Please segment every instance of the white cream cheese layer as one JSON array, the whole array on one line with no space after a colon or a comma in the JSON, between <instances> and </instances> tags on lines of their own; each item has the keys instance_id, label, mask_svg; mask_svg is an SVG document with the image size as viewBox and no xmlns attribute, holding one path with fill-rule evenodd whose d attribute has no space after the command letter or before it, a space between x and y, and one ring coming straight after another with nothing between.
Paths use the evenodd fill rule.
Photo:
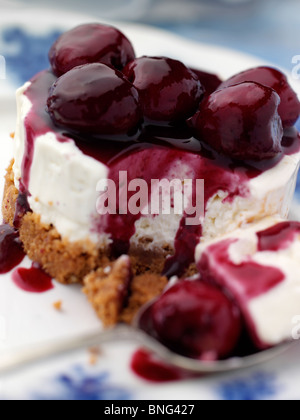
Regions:
<instances>
[{"instance_id":1,"label":"white cream cheese layer","mask_svg":"<svg viewBox=\"0 0 300 420\"><path fill-rule=\"evenodd\" d=\"M40 215L43 223L54 225L60 234L72 241L82 240L88 238L95 242L106 241L106 235L99 235L92 230L93 220L97 217L96 202L98 195L96 187L99 180L108 178L108 168L103 164L84 154L78 149L73 141L62 143L57 140L55 133L49 132L35 139L34 154L30 173L29 190L31 195L28 200L31 208L34 212ZM15 184L18 188L21 176L24 151L25 135L24 121L31 108L31 103L23 93L29 85L27 84L17 91L18 115L17 129L15 134L14 157L15 161L14 166Z\"/></svg>"},{"instance_id":2,"label":"white cream cheese layer","mask_svg":"<svg viewBox=\"0 0 300 420\"><path fill-rule=\"evenodd\" d=\"M52 131L36 139L30 176L29 189L30 194L29 203L32 210L41 215L42 222L54 225L60 234L71 241L83 240L87 238L96 243L106 243L109 239L106 235L94 233L94 221L97 216L96 205L99 193L95 190L100 180L107 179L109 171L107 166L91 157L83 154L72 141L61 144ZM237 196L231 201L224 201L227 193L220 191L210 199L207 205L203 228L203 235L206 240L221 234L231 231L248 222L259 219L267 215L277 214L285 217L288 213L295 186L300 157L298 153L290 156L286 156L273 168L250 180L247 187L251 193L243 197ZM135 245L142 243L145 248L150 250L165 247L173 248L176 234L180 224L181 215L174 215L147 216L141 217L136 223L136 232L130 242ZM26 116L30 111L31 103L24 93L31 83L26 83L17 93L18 116L14 148L14 163L15 186L19 187L19 181L22 176L22 163L24 154L25 134L24 124Z\"/></svg>"}]
</instances>

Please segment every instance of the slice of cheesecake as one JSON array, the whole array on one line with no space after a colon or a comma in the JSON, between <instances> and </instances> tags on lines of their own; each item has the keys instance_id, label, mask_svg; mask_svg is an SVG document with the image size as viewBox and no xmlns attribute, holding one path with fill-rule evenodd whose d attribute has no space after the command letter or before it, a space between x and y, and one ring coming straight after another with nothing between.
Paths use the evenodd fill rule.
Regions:
<instances>
[{"instance_id":1,"label":"slice of cheesecake","mask_svg":"<svg viewBox=\"0 0 300 420\"><path fill-rule=\"evenodd\" d=\"M218 77L188 68L182 62L166 57L135 57L132 45L117 29L102 24L91 24L78 27L62 35L52 47L49 54L51 68L38 74L17 91L17 125L14 138L14 156L7 172L3 203L3 219L17 229L27 255L36 262L50 275L63 283L86 282L86 291L98 314L104 313L108 323L121 317L120 299L111 305L111 296L118 295L119 277L110 283L118 286L107 293L107 282L102 270L122 255L130 256L131 281L124 277L128 290L124 295L135 303L145 301L134 296L134 279L138 277L139 290L145 272L151 288L148 293L142 286L142 296L153 296L165 286L166 278L196 273L195 249L199 241L203 243L269 216L287 218L295 188L300 159L299 135L293 125L300 113L300 104L283 73L267 68L259 68L250 72L252 78L220 86ZM115 307L111 317L97 304L109 296L109 306ZM154 278L162 285L153 288ZM100 294L104 284L106 295ZM129 310L131 319L135 311Z\"/></svg>"}]
</instances>

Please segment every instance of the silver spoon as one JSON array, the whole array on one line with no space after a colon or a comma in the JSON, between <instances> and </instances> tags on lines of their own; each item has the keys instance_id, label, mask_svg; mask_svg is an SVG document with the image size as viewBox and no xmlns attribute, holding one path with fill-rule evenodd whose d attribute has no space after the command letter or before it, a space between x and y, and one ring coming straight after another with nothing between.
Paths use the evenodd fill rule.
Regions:
<instances>
[{"instance_id":1,"label":"silver spoon","mask_svg":"<svg viewBox=\"0 0 300 420\"><path fill-rule=\"evenodd\" d=\"M151 351L169 365L196 374L209 374L233 371L251 367L261 364L274 358L286 352L294 343L292 342L283 344L270 349L249 356L241 357L234 357L226 360L218 361L204 361L192 359L175 353L146 333L140 327L141 319L153 302L151 302L143 307L137 315L132 326L121 325L101 332L97 331L92 333L69 339L49 342L41 345L37 345L0 355L0 376L18 371L40 362L43 362L62 355L79 350L93 347L118 340L133 341Z\"/></svg>"}]
</instances>

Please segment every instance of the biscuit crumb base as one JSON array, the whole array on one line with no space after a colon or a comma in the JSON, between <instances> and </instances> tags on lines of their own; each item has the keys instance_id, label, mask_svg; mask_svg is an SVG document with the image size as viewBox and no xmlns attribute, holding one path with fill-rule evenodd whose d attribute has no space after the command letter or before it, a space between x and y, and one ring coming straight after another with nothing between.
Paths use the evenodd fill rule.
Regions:
<instances>
[{"instance_id":1,"label":"biscuit crumb base","mask_svg":"<svg viewBox=\"0 0 300 420\"><path fill-rule=\"evenodd\" d=\"M5 178L5 182L3 198L2 205L2 213L4 221L12 226L13 226L15 211L16 202L18 197L19 192L18 191L14 184L14 180L13 167L14 161L11 161L6 173Z\"/></svg>"},{"instance_id":2,"label":"biscuit crumb base","mask_svg":"<svg viewBox=\"0 0 300 420\"><path fill-rule=\"evenodd\" d=\"M92 305L98 316L102 321L105 327L108 327L114 325L118 322L119 316L128 297L128 292L132 274L130 260L128 256L122 256L114 263L110 264L111 270L107 273L106 267L100 268L96 271L86 276L84 280L84 286L83 291Z\"/></svg>"},{"instance_id":3,"label":"biscuit crumb base","mask_svg":"<svg viewBox=\"0 0 300 420\"><path fill-rule=\"evenodd\" d=\"M133 277L130 287L130 296L127 304L121 312L119 317L119 321L127 323L132 323L135 316L142 306L146 304L150 301L161 295L168 283L168 279L159 275L150 273L146 273L141 275Z\"/></svg>"},{"instance_id":4,"label":"biscuit crumb base","mask_svg":"<svg viewBox=\"0 0 300 420\"><path fill-rule=\"evenodd\" d=\"M111 326L119 322L131 323L136 314L142 306L162 293L168 282L167 278L154 274L147 273L136 276L132 276L129 256L122 256L115 262L110 265L111 269L107 274L108 270L101 268L85 277L83 291L94 308L98 316L102 321L105 327Z\"/></svg>"},{"instance_id":5,"label":"biscuit crumb base","mask_svg":"<svg viewBox=\"0 0 300 420\"><path fill-rule=\"evenodd\" d=\"M28 213L23 217L20 229L20 238L23 244L25 250L30 259L40 264L47 273L60 282L68 284L81 282L84 276L93 270L109 261L108 256L108 250L98 248L90 240L74 242L74 243L62 238L55 228L51 226L43 224L39 215L32 213Z\"/></svg>"}]
</instances>

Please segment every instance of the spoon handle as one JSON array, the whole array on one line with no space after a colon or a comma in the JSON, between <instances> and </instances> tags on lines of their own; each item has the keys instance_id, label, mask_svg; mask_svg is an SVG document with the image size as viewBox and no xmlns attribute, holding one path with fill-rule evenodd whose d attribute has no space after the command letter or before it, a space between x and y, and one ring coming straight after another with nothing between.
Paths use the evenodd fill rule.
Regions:
<instances>
[{"instance_id":1,"label":"spoon handle","mask_svg":"<svg viewBox=\"0 0 300 420\"><path fill-rule=\"evenodd\" d=\"M161 344L156 340L141 330L134 327L121 325L111 329L78 336L74 338L57 341L52 341L45 343L18 349L0 354L0 377L12 373L28 368L33 365L50 360L57 357L80 350L98 346L107 343L117 341L133 341L151 351L169 365L191 372L201 374L208 374L226 372L245 368L257 365L270 360L284 353L296 343L286 343L282 345L250 356L233 358L221 361L202 361L182 356L173 352Z\"/></svg>"},{"instance_id":2,"label":"spoon handle","mask_svg":"<svg viewBox=\"0 0 300 420\"><path fill-rule=\"evenodd\" d=\"M42 344L31 345L27 347L18 349L0 354L0 376L14 372L31 366L38 363L43 362L68 353L77 351L81 349L86 349L107 343L119 340L134 341L144 346L158 354L165 359L170 352L149 336L142 331L128 326L118 326L114 328L102 331L98 331L83 335L73 338L56 341L52 341Z\"/></svg>"}]
</instances>

